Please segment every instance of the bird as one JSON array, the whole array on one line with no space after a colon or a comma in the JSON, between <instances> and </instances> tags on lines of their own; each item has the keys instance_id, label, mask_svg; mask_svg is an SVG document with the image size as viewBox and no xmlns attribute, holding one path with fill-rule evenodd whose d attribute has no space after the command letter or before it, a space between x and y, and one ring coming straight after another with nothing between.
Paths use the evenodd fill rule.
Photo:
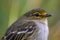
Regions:
<instances>
[{"instance_id":1,"label":"bird","mask_svg":"<svg viewBox=\"0 0 60 40\"><path fill-rule=\"evenodd\" d=\"M6 32L2 38L2 40L48 40L49 31L48 24L48 17L50 17L52 15L48 13L43 9L41 8L34 8L36 9L31 9L31 10L27 12L16 20L6 31Z\"/></svg>"}]
</instances>

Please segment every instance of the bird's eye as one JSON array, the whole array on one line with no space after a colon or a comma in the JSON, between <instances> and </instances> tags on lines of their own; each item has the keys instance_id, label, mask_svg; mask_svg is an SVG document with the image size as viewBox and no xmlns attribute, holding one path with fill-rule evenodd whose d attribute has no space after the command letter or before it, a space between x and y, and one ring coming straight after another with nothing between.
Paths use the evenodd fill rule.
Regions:
<instances>
[{"instance_id":1,"label":"bird's eye","mask_svg":"<svg viewBox=\"0 0 60 40\"><path fill-rule=\"evenodd\" d=\"M40 16L40 13L39 12L35 12L34 14L33 12L33 16L38 16L36 17Z\"/></svg>"},{"instance_id":2,"label":"bird's eye","mask_svg":"<svg viewBox=\"0 0 60 40\"><path fill-rule=\"evenodd\" d=\"M34 16L39 16L39 14L34 14Z\"/></svg>"}]
</instances>

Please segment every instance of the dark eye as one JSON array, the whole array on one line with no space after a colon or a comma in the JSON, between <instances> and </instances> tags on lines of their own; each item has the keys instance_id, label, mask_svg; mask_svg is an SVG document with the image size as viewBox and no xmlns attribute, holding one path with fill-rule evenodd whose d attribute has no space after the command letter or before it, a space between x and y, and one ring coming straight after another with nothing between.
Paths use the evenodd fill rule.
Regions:
<instances>
[{"instance_id":1,"label":"dark eye","mask_svg":"<svg viewBox=\"0 0 60 40\"><path fill-rule=\"evenodd\" d=\"M33 12L33 16L38 16L36 17L40 16L40 13L39 12L35 12L34 14Z\"/></svg>"},{"instance_id":2,"label":"dark eye","mask_svg":"<svg viewBox=\"0 0 60 40\"><path fill-rule=\"evenodd\" d=\"M40 15L36 13L36 14L33 15L35 16L40 16Z\"/></svg>"}]
</instances>

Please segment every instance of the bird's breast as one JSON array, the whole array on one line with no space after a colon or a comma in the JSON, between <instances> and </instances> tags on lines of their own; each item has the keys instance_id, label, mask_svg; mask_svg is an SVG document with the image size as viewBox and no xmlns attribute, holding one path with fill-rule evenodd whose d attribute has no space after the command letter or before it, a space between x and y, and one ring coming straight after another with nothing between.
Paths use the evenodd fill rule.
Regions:
<instances>
[{"instance_id":1,"label":"bird's breast","mask_svg":"<svg viewBox=\"0 0 60 40\"><path fill-rule=\"evenodd\" d=\"M37 26L38 31L37 32L37 37L36 35L37 40L47 40L48 38L48 34L49 30L48 29L48 25L47 25L44 23L38 21L34 21Z\"/></svg>"}]
</instances>

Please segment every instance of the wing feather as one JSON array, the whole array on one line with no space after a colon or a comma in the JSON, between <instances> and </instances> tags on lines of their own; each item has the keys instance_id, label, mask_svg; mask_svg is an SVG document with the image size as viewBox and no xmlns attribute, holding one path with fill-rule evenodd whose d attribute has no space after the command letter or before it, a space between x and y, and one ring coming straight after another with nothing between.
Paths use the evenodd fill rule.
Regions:
<instances>
[{"instance_id":1,"label":"wing feather","mask_svg":"<svg viewBox=\"0 0 60 40\"><path fill-rule=\"evenodd\" d=\"M18 40L27 39L28 36L32 35L34 31L36 28L36 26L34 22L23 22L21 25L13 27L15 26L13 24L7 31L3 39L4 40Z\"/></svg>"}]
</instances>

